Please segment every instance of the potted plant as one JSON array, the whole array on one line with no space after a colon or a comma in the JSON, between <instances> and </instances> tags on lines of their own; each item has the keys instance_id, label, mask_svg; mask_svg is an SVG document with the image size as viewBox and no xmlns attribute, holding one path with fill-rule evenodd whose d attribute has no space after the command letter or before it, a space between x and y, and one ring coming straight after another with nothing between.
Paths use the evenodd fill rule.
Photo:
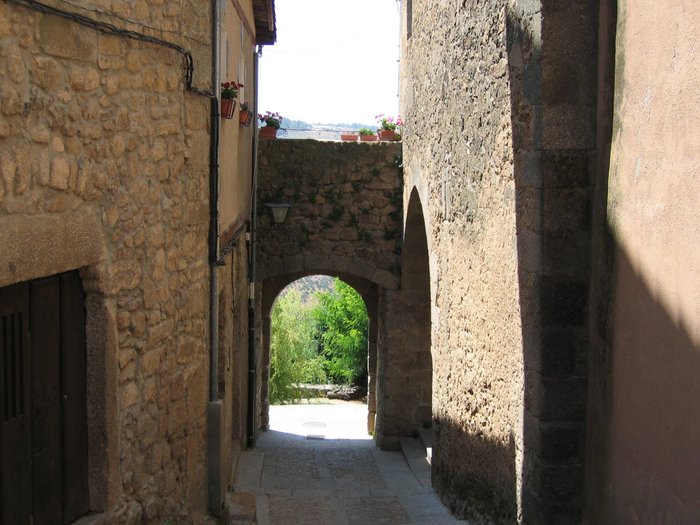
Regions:
<instances>
[{"instance_id":1,"label":"potted plant","mask_svg":"<svg viewBox=\"0 0 700 525\"><path fill-rule=\"evenodd\" d=\"M265 125L260 128L259 137L262 139L272 139L276 138L277 131L281 128L281 122L284 118L279 113L267 111L265 114L259 114L258 117L260 121Z\"/></svg>"},{"instance_id":2,"label":"potted plant","mask_svg":"<svg viewBox=\"0 0 700 525\"><path fill-rule=\"evenodd\" d=\"M360 141L377 141L377 136L374 131L369 128L364 127L366 128L360 128L358 131Z\"/></svg>"},{"instance_id":3,"label":"potted plant","mask_svg":"<svg viewBox=\"0 0 700 525\"><path fill-rule=\"evenodd\" d=\"M221 84L220 97L221 101L220 113L222 118L231 119L235 110L236 100L239 88L244 87L243 84L231 81L227 81L222 83Z\"/></svg>"},{"instance_id":4,"label":"potted plant","mask_svg":"<svg viewBox=\"0 0 700 525\"><path fill-rule=\"evenodd\" d=\"M354 132L341 132L341 140L344 141L349 141L356 142L358 139L358 133Z\"/></svg>"},{"instance_id":5,"label":"potted plant","mask_svg":"<svg viewBox=\"0 0 700 525\"><path fill-rule=\"evenodd\" d=\"M378 135L380 140L385 141L393 141L400 140L400 136L397 132L397 128L403 125L403 121L399 115L395 120L393 117L387 117L382 114L380 114L375 117L377 119L379 126Z\"/></svg>"},{"instance_id":6,"label":"potted plant","mask_svg":"<svg viewBox=\"0 0 700 525\"><path fill-rule=\"evenodd\" d=\"M241 101L239 111L239 124L244 127L250 127L252 121L253 113L250 108L247 102Z\"/></svg>"}]
</instances>

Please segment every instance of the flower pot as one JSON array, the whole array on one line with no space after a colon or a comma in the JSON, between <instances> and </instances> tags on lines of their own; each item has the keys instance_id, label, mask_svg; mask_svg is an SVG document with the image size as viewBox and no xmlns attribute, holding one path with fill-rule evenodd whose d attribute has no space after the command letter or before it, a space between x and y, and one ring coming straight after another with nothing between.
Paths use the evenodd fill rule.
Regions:
<instances>
[{"instance_id":1,"label":"flower pot","mask_svg":"<svg viewBox=\"0 0 700 525\"><path fill-rule=\"evenodd\" d=\"M389 130L379 129L378 132L379 140L384 141L396 141L396 132L393 130Z\"/></svg>"},{"instance_id":2,"label":"flower pot","mask_svg":"<svg viewBox=\"0 0 700 525\"><path fill-rule=\"evenodd\" d=\"M269 126L265 126L259 129L259 138L262 139L275 139L276 137L277 132L277 128L276 128Z\"/></svg>"},{"instance_id":3,"label":"flower pot","mask_svg":"<svg viewBox=\"0 0 700 525\"><path fill-rule=\"evenodd\" d=\"M227 119L232 119L233 115L235 109L236 101L235 99L221 99L221 117Z\"/></svg>"},{"instance_id":4,"label":"flower pot","mask_svg":"<svg viewBox=\"0 0 700 525\"><path fill-rule=\"evenodd\" d=\"M240 110L239 113L239 124L244 127L250 127L250 126L252 122L253 113L250 111L244 110Z\"/></svg>"},{"instance_id":5,"label":"flower pot","mask_svg":"<svg viewBox=\"0 0 700 525\"><path fill-rule=\"evenodd\" d=\"M373 142L378 140L378 139L377 135L373 135L359 135L360 141L367 142Z\"/></svg>"},{"instance_id":6,"label":"flower pot","mask_svg":"<svg viewBox=\"0 0 700 525\"><path fill-rule=\"evenodd\" d=\"M341 133L341 140L344 141L349 141L356 142L358 139L358 134L354 133Z\"/></svg>"}]
</instances>

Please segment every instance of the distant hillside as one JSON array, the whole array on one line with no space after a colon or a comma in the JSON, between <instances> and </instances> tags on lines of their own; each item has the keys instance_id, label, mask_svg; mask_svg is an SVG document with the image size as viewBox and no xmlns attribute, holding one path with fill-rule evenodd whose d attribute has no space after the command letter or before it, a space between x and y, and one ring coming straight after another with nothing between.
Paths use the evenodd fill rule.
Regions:
<instances>
[{"instance_id":1,"label":"distant hillside","mask_svg":"<svg viewBox=\"0 0 700 525\"><path fill-rule=\"evenodd\" d=\"M301 120L285 119L283 122L283 128L278 134L278 138L299 139L334 140L340 140L340 132L355 131L363 127L367 127L371 129L376 129L377 125L371 125L360 123L310 123Z\"/></svg>"},{"instance_id":2,"label":"distant hillside","mask_svg":"<svg viewBox=\"0 0 700 525\"><path fill-rule=\"evenodd\" d=\"M294 282L287 286L283 291L283 293L291 289L294 289L300 292L303 303L308 303L313 300L315 292L333 290L334 286L333 277L325 275L314 275L305 277Z\"/></svg>"}]
</instances>

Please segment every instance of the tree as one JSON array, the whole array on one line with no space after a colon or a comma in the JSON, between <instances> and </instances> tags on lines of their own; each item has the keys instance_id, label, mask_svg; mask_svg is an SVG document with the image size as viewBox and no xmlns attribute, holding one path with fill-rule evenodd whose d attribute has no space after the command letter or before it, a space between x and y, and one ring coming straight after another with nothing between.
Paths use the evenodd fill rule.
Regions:
<instances>
[{"instance_id":1,"label":"tree","mask_svg":"<svg viewBox=\"0 0 700 525\"><path fill-rule=\"evenodd\" d=\"M368 317L364 302L359 294L347 284L337 278L334 281L335 290L317 293L318 304L313 310L313 317L316 322L316 337L319 353L325 357L324 366L329 377L333 382L351 384L366 384L367 379Z\"/></svg>"},{"instance_id":2,"label":"tree","mask_svg":"<svg viewBox=\"0 0 700 525\"><path fill-rule=\"evenodd\" d=\"M301 399L301 392L299 385L303 383L322 383L326 380L321 357L317 353L313 338L314 323L310 308L303 305L298 290L290 290L281 294L273 308L271 321L270 364L269 396L272 403L283 403Z\"/></svg>"}]
</instances>

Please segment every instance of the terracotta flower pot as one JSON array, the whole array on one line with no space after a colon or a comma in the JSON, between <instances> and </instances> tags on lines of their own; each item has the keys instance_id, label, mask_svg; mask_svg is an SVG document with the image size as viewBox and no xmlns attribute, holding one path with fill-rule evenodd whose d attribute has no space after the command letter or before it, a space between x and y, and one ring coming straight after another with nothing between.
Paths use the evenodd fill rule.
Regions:
<instances>
[{"instance_id":1,"label":"terracotta flower pot","mask_svg":"<svg viewBox=\"0 0 700 525\"><path fill-rule=\"evenodd\" d=\"M221 108L220 112L222 118L227 119L232 119L236 104L236 99L221 99Z\"/></svg>"},{"instance_id":2,"label":"terracotta flower pot","mask_svg":"<svg viewBox=\"0 0 700 525\"><path fill-rule=\"evenodd\" d=\"M396 132L393 130L389 130L380 129L378 132L379 140L384 141L395 141L396 139Z\"/></svg>"},{"instance_id":3,"label":"terracotta flower pot","mask_svg":"<svg viewBox=\"0 0 700 525\"><path fill-rule=\"evenodd\" d=\"M265 126L259 129L259 138L262 139L275 139L277 134L277 128L275 128L271 126Z\"/></svg>"},{"instance_id":4,"label":"terracotta flower pot","mask_svg":"<svg viewBox=\"0 0 700 525\"><path fill-rule=\"evenodd\" d=\"M349 141L356 142L358 139L358 134L354 133L341 133L341 140L344 141Z\"/></svg>"},{"instance_id":5,"label":"terracotta flower pot","mask_svg":"<svg viewBox=\"0 0 700 525\"><path fill-rule=\"evenodd\" d=\"M360 141L371 142L377 141L378 139L377 135L372 134L374 135L359 135Z\"/></svg>"},{"instance_id":6,"label":"terracotta flower pot","mask_svg":"<svg viewBox=\"0 0 700 525\"><path fill-rule=\"evenodd\" d=\"M244 127L250 127L250 126L252 122L253 113L250 111L244 110L240 110L239 113L239 124Z\"/></svg>"}]
</instances>

